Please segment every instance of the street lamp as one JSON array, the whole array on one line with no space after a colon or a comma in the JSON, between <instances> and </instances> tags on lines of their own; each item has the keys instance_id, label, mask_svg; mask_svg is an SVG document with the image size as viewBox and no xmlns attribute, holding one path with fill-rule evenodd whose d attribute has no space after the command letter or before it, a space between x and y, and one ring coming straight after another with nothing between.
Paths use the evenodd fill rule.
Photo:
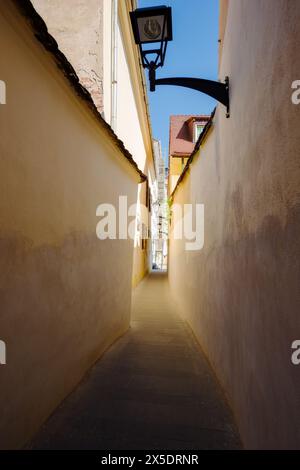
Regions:
<instances>
[{"instance_id":1,"label":"street lamp","mask_svg":"<svg viewBox=\"0 0 300 470\"><path fill-rule=\"evenodd\" d=\"M140 8L130 13L132 27L136 44L139 46L143 67L149 70L150 91L155 91L155 87L156 69L163 66L168 42L172 40L172 26L171 7L161 6L160 7ZM153 48L147 48L147 44L159 43L159 47ZM149 60L147 56L154 56L153 60ZM146 47L141 47L146 44Z\"/></svg>"},{"instance_id":2,"label":"street lamp","mask_svg":"<svg viewBox=\"0 0 300 470\"><path fill-rule=\"evenodd\" d=\"M224 83L197 78L181 77L176 77L160 79L156 79L156 69L164 65L165 56L168 42L172 40L172 20L171 7L161 6L157 7L140 8L130 12L131 23L136 44L139 46L143 67L149 70L150 92L155 91L157 85L172 85L185 87L197 90L210 96L223 104L227 108L226 117L229 117L229 78L226 77ZM148 46L159 42L159 47L154 48ZM149 56L154 57L149 61Z\"/></svg>"}]
</instances>

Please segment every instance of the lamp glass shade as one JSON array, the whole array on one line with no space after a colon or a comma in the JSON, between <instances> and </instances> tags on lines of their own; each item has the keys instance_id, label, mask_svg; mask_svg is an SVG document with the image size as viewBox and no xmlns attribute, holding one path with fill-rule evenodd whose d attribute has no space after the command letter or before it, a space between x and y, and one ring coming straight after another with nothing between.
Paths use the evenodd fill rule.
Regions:
<instances>
[{"instance_id":1,"label":"lamp glass shade","mask_svg":"<svg viewBox=\"0 0 300 470\"><path fill-rule=\"evenodd\" d=\"M141 8L134 11L130 14L136 44L141 44L165 41L169 41L172 40L172 31L171 8L164 6L159 7ZM165 23L165 31L164 28L164 21Z\"/></svg>"}]
</instances>

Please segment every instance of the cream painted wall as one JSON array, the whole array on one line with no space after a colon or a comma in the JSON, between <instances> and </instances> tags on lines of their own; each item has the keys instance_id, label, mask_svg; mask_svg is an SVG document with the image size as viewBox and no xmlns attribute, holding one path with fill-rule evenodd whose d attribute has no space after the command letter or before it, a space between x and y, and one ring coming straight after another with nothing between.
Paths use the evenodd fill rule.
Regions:
<instances>
[{"instance_id":1,"label":"cream painted wall","mask_svg":"<svg viewBox=\"0 0 300 470\"><path fill-rule=\"evenodd\" d=\"M132 35L128 12L124 6L126 4L119 2L118 41L118 49L117 110L117 116L116 131L120 139L126 143L140 169L149 176L149 174L155 175L154 165L152 151L151 130L147 121L147 111L143 87L141 80L143 72L139 66L138 59L135 55L135 46ZM134 250L133 271L133 286L136 286L149 270L148 241L143 250L141 239L137 236ZM139 185L137 196L137 211L141 214L140 204L146 204L146 197L145 184ZM141 222L148 225L149 219L145 216L141 218Z\"/></svg>"},{"instance_id":2,"label":"cream painted wall","mask_svg":"<svg viewBox=\"0 0 300 470\"><path fill-rule=\"evenodd\" d=\"M175 192L174 203L205 203L205 244L201 251L187 252L183 241L170 240L169 274L171 287L181 312L192 327L214 368L232 405L245 447L279 449L300 447L300 368L291 364L291 343L300 337L300 298L299 281L300 277L299 234L300 175L299 156L300 141L299 120L300 107L291 103L291 82L299 78L300 62L299 50L300 38L300 3L296 0L241 0L229 2L226 31L223 46L220 79L230 76L231 118L225 119L225 109L219 104L212 130L194 160L187 175Z\"/></svg>"},{"instance_id":3,"label":"cream painted wall","mask_svg":"<svg viewBox=\"0 0 300 470\"><path fill-rule=\"evenodd\" d=\"M59 45L74 67L84 85L89 89L95 102L108 124L112 125L115 132L131 153L139 168L147 175L148 170L154 172L154 167L152 153L152 139L144 83L143 71L140 67L138 53L133 38L128 12L131 7L131 2L124 0L99 0L93 0L87 3L83 0L71 0L72 7L70 16L70 0L34 0L35 6L48 25L50 33L57 39ZM140 248L140 242L135 246L133 285L145 275L148 269L147 255ZM116 1L118 12L116 20L116 49L113 51L113 6ZM137 193L137 205L146 201L140 199L141 188ZM112 101L114 94L116 103L115 121ZM115 83L112 71L114 62L116 70ZM116 61L113 60L116 53Z\"/></svg>"},{"instance_id":4,"label":"cream painted wall","mask_svg":"<svg viewBox=\"0 0 300 470\"><path fill-rule=\"evenodd\" d=\"M127 194L129 205L135 202L139 176L117 147L108 132L77 95L56 65L52 57L35 38L30 28L11 1L0 2L0 62L1 78L7 83L7 104L0 107L0 173L1 187L0 210L0 336L7 346L7 364L0 367L0 394L2 407L0 421L0 449L21 447L35 433L41 424L82 378L88 369L114 340L125 332L129 325L130 313L133 248L133 241L99 240L96 236L96 207L103 202L117 205L119 194Z\"/></svg>"},{"instance_id":5,"label":"cream painted wall","mask_svg":"<svg viewBox=\"0 0 300 470\"><path fill-rule=\"evenodd\" d=\"M111 124L111 92L112 82L111 65L112 53L111 49L112 13L112 5L111 1L104 0L103 5L103 88L104 92L103 97L103 102L104 106L103 115L107 123Z\"/></svg>"},{"instance_id":6,"label":"cream painted wall","mask_svg":"<svg viewBox=\"0 0 300 470\"><path fill-rule=\"evenodd\" d=\"M117 91L118 95L117 104L117 133L121 140L125 142L127 147L134 156L135 154L135 160L142 171L146 171L146 162L147 156L145 147L136 103L126 56L124 48L124 43L120 29L118 27L118 84Z\"/></svg>"},{"instance_id":7,"label":"cream painted wall","mask_svg":"<svg viewBox=\"0 0 300 470\"><path fill-rule=\"evenodd\" d=\"M147 227L149 222L148 215L148 210L146 210L146 193L147 187L146 182L138 185L136 204L137 215L136 222L136 229L134 245L133 267L132 282L132 286L136 287L137 285L143 278L147 273L149 269L148 255L147 250L149 244L147 240L143 245L142 239L143 233L142 234L143 225Z\"/></svg>"}]
</instances>

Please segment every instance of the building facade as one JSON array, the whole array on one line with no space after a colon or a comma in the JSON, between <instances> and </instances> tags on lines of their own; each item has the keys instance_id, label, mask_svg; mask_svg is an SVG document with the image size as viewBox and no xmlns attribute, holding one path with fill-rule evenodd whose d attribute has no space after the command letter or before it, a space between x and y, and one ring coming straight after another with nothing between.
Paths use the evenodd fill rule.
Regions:
<instances>
[{"instance_id":1,"label":"building facade","mask_svg":"<svg viewBox=\"0 0 300 470\"><path fill-rule=\"evenodd\" d=\"M156 189L155 198L152 203L152 218L151 222L152 228L152 268L155 269L165 270L167 267L168 233L168 214L167 193L166 178L165 163L163 158L161 145L160 141L154 139L153 144L155 160L156 176L157 174L156 183Z\"/></svg>"}]
</instances>

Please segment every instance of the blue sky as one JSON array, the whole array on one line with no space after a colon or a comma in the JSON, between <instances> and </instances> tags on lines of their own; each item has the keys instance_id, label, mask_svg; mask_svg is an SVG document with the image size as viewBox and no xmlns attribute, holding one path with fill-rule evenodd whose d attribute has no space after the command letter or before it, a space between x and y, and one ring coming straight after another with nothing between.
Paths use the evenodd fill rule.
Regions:
<instances>
[{"instance_id":1,"label":"blue sky","mask_svg":"<svg viewBox=\"0 0 300 470\"><path fill-rule=\"evenodd\" d=\"M138 0L138 7L165 5L172 7L173 30L173 41L169 42L164 67L157 70L157 78L184 76L204 78L217 80L218 46L218 12L219 0ZM169 127L169 115L174 114L208 114L212 111L216 104L215 100L199 92L181 87L167 86L157 86L155 93L148 92L152 125L153 137L161 140L165 159L168 153Z\"/></svg>"}]
</instances>

